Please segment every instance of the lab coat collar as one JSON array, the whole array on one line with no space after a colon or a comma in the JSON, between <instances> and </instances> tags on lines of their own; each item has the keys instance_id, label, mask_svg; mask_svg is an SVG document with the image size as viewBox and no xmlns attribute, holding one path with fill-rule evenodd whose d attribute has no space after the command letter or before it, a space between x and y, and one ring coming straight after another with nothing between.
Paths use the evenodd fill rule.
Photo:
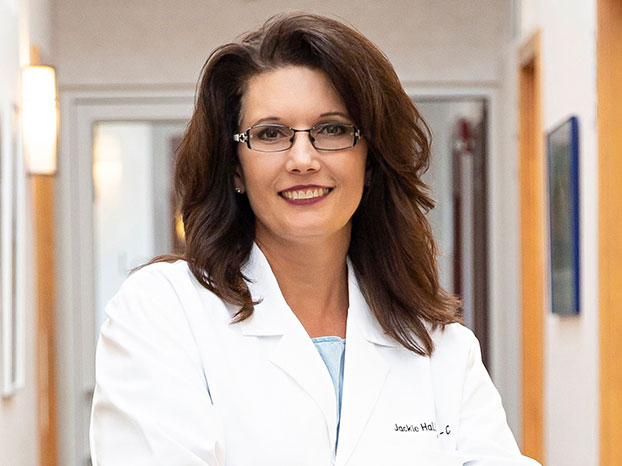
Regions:
<instances>
[{"instance_id":1,"label":"lab coat collar","mask_svg":"<svg viewBox=\"0 0 622 466\"><path fill-rule=\"evenodd\" d=\"M256 304L250 317L240 322L242 334L249 336L270 336L283 335L296 318L284 299L275 276L264 254L254 242L249 258L243 267L242 271L252 297Z\"/></svg>"},{"instance_id":2,"label":"lab coat collar","mask_svg":"<svg viewBox=\"0 0 622 466\"><path fill-rule=\"evenodd\" d=\"M240 323L244 336L273 336L282 335L271 357L271 361L292 377L315 401L325 418L329 440L334 446L336 439L337 413L336 398L331 378L318 352L308 334L286 302L281 292L276 279L265 256L255 243L243 272L254 300L261 300L250 317ZM348 279L349 307L347 319L345 365L342 412L338 456L347 459L351 454L366 425L383 389L390 367L379 351L379 347L396 347L398 343L386 335L376 321L361 292L352 264L348 259Z\"/></svg>"},{"instance_id":3,"label":"lab coat collar","mask_svg":"<svg viewBox=\"0 0 622 466\"><path fill-rule=\"evenodd\" d=\"M399 344L384 332L369 307L362 293L352 264L349 257L347 261L348 269L348 288L349 296L348 327L355 324L358 328L368 341L381 346L395 347Z\"/></svg>"},{"instance_id":4,"label":"lab coat collar","mask_svg":"<svg viewBox=\"0 0 622 466\"><path fill-rule=\"evenodd\" d=\"M294 321L299 323L297 319L287 304L282 294L275 276L265 256L258 246L254 243L248 260L242 270L254 301L260 301L251 316L240 323L243 335L252 336L268 336L283 335ZM398 345L396 341L384 333L370 309L361 291L351 262L348 257L348 286L349 298L348 325L355 324L368 341L383 346L394 347Z\"/></svg>"}]
</instances>

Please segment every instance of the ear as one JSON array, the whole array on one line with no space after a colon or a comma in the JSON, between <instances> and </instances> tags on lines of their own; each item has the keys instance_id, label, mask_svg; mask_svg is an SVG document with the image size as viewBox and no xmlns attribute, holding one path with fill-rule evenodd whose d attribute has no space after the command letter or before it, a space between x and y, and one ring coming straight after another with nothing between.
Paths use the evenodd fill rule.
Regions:
<instances>
[{"instance_id":1,"label":"ear","mask_svg":"<svg viewBox=\"0 0 622 466\"><path fill-rule=\"evenodd\" d=\"M239 163L236 167L234 177L234 184L236 192L240 194L246 192L245 180L244 179L243 172Z\"/></svg>"}]
</instances>

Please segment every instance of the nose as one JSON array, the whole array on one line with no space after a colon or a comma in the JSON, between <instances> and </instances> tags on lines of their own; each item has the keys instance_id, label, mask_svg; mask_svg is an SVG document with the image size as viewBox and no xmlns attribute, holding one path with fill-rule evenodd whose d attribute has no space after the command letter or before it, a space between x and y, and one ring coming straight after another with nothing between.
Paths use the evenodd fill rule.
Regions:
<instances>
[{"instance_id":1,"label":"nose","mask_svg":"<svg viewBox=\"0 0 622 466\"><path fill-rule=\"evenodd\" d=\"M320 170L320 162L318 156L318 152L313 146L310 139L310 133L302 134L304 132L296 132L294 135L294 141L292 146L286 153L286 168L289 172L297 174L305 174L314 172Z\"/></svg>"}]
</instances>

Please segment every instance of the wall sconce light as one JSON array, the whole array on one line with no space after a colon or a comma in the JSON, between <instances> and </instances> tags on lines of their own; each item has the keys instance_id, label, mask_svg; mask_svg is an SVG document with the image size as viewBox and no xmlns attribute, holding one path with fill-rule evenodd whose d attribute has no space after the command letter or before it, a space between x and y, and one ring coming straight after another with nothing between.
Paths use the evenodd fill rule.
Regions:
<instances>
[{"instance_id":1,"label":"wall sconce light","mask_svg":"<svg viewBox=\"0 0 622 466\"><path fill-rule=\"evenodd\" d=\"M23 140L27 171L31 174L38 175L52 175L56 172L57 164L57 138L58 118L55 69L48 66L27 66L22 69L22 120Z\"/></svg>"}]
</instances>

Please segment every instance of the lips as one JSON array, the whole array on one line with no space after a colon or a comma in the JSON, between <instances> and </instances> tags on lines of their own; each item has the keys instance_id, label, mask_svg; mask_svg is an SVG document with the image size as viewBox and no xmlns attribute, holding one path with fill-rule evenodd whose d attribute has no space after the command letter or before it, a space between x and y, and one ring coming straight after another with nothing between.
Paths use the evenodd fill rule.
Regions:
<instances>
[{"instance_id":1,"label":"lips","mask_svg":"<svg viewBox=\"0 0 622 466\"><path fill-rule=\"evenodd\" d=\"M309 188L295 189L290 189L285 191L281 191L279 194L286 199L291 200L306 200L318 198L325 196L332 190L332 188L316 187L307 187Z\"/></svg>"}]
</instances>

